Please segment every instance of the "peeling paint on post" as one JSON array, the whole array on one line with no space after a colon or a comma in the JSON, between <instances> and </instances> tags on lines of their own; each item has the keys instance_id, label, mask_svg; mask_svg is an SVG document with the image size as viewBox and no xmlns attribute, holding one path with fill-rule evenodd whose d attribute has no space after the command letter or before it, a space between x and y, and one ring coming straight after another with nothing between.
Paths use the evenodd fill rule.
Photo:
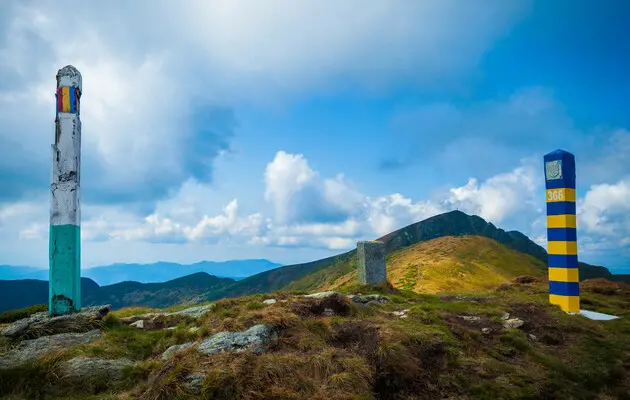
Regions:
<instances>
[{"instance_id":1,"label":"peeling paint on post","mask_svg":"<svg viewBox=\"0 0 630 400\"><path fill-rule=\"evenodd\" d=\"M82 77L78 70L72 66L68 65L57 72L55 135L55 142L52 146L51 213L50 218L49 253L49 315L63 315L78 311L81 307L80 246L80 157L81 143L80 100L82 89Z\"/></svg>"}]
</instances>

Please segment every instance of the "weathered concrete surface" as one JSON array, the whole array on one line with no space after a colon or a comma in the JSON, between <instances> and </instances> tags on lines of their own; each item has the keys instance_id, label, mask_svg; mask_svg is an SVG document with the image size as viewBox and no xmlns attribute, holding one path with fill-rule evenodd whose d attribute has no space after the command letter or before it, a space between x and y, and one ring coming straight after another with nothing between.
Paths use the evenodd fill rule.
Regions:
<instances>
[{"instance_id":1,"label":"weathered concrete surface","mask_svg":"<svg viewBox=\"0 0 630 400\"><path fill-rule=\"evenodd\" d=\"M359 241L357 244L358 270L358 278L359 284L377 284L382 282L386 282L387 278L386 274L385 243L378 241Z\"/></svg>"},{"instance_id":2,"label":"weathered concrete surface","mask_svg":"<svg viewBox=\"0 0 630 400\"><path fill-rule=\"evenodd\" d=\"M192 346L196 343L193 342L188 342L183 344L170 346L170 347L165 350L161 357L163 360L167 360L171 358L179 351L183 350Z\"/></svg>"},{"instance_id":3,"label":"weathered concrete surface","mask_svg":"<svg viewBox=\"0 0 630 400\"><path fill-rule=\"evenodd\" d=\"M121 378L125 368L136 365L133 361L125 359L116 359L110 360L106 359L82 357L78 357L62 362L59 369L61 378L72 379L83 379L87 378L103 380L117 380Z\"/></svg>"},{"instance_id":4,"label":"weathered concrete surface","mask_svg":"<svg viewBox=\"0 0 630 400\"><path fill-rule=\"evenodd\" d=\"M266 351L277 342L278 338L277 332L271 326L265 325L256 325L243 332L219 332L201 343L197 349L204 354L213 354L223 352L240 352L250 350L256 353L261 353Z\"/></svg>"},{"instance_id":5,"label":"weathered concrete surface","mask_svg":"<svg viewBox=\"0 0 630 400\"><path fill-rule=\"evenodd\" d=\"M111 311L112 305L105 305L101 306L87 307L79 312L55 317L51 317L45 312L36 313L27 318L19 320L4 328L1 333L4 337L17 338L24 336L32 338L61 333L82 332L90 329L88 328L98 326L100 320Z\"/></svg>"},{"instance_id":6,"label":"weathered concrete surface","mask_svg":"<svg viewBox=\"0 0 630 400\"><path fill-rule=\"evenodd\" d=\"M101 338L101 330L93 330L85 333L65 333L49 336L45 336L35 339L22 341L19 345L12 349L5 355L1 356L0 367L11 367L16 366L25 362L38 359L46 354L84 344L87 344Z\"/></svg>"}]
</instances>

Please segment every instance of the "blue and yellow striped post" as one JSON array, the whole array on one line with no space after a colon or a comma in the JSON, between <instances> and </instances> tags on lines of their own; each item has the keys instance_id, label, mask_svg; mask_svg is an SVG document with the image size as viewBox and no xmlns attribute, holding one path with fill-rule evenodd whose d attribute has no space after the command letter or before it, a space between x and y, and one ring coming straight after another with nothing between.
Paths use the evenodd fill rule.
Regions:
<instances>
[{"instance_id":1,"label":"blue and yellow striped post","mask_svg":"<svg viewBox=\"0 0 630 400\"><path fill-rule=\"evenodd\" d=\"M49 256L49 315L63 315L78 311L81 307L81 287L80 221L81 217L80 200L81 123L79 115L79 104L82 86L82 76L73 66L67 66L58 71L57 77L55 135L55 141L52 147L51 211L50 215Z\"/></svg>"},{"instance_id":2,"label":"blue and yellow striped post","mask_svg":"<svg viewBox=\"0 0 630 400\"><path fill-rule=\"evenodd\" d=\"M575 159L574 155L563 150L557 150L544 156L545 170L547 222L549 284L550 304L559 305L565 312L580 313L579 286L579 275L577 255L576 218L576 188Z\"/></svg>"}]
</instances>

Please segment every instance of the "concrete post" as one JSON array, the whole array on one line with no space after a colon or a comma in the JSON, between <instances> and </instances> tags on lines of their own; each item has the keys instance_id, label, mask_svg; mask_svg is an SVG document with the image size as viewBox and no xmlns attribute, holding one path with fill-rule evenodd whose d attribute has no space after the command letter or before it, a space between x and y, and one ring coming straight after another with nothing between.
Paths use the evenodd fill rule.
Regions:
<instances>
[{"instance_id":1,"label":"concrete post","mask_svg":"<svg viewBox=\"0 0 630 400\"><path fill-rule=\"evenodd\" d=\"M63 315L78 311L81 307L80 248L80 156L81 142L80 99L82 91L82 77L78 70L70 65L58 70L57 77L55 139L52 149L51 208L50 219L49 254L49 315Z\"/></svg>"},{"instance_id":2,"label":"concrete post","mask_svg":"<svg viewBox=\"0 0 630 400\"><path fill-rule=\"evenodd\" d=\"M377 284L382 282L386 282L387 278L386 274L385 249L385 243L378 241L359 241L357 244L358 270L358 278L359 284Z\"/></svg>"},{"instance_id":3,"label":"concrete post","mask_svg":"<svg viewBox=\"0 0 630 400\"><path fill-rule=\"evenodd\" d=\"M550 303L560 306L565 312L580 313L579 284L579 274L577 252L576 217L576 188L575 159L574 155L563 150L557 150L544 156L545 170L547 222L549 281Z\"/></svg>"}]
</instances>

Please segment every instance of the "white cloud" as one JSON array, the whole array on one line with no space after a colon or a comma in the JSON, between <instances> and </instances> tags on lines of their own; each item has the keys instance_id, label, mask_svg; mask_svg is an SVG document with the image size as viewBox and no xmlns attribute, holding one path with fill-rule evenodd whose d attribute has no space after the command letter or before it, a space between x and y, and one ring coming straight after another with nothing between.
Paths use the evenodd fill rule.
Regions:
<instances>
[{"instance_id":1,"label":"white cloud","mask_svg":"<svg viewBox=\"0 0 630 400\"><path fill-rule=\"evenodd\" d=\"M292 209L294 196L309 185L313 186L314 182L317 178L317 173L311 169L303 155L299 154L289 154L283 151L279 151L276 155L273 161L268 164L265 171L265 199L274 205L276 219L281 223L286 223L292 218L298 217Z\"/></svg>"},{"instance_id":2,"label":"white cloud","mask_svg":"<svg viewBox=\"0 0 630 400\"><path fill-rule=\"evenodd\" d=\"M614 184L603 184L593 185L585 195L583 200L578 203L578 213L580 226L592 233L610 236L620 237L620 244L624 237L630 236L630 179L626 178L621 180Z\"/></svg>"},{"instance_id":3,"label":"white cloud","mask_svg":"<svg viewBox=\"0 0 630 400\"><path fill-rule=\"evenodd\" d=\"M540 174L534 164L533 160L526 160L523 165L509 172L496 175L479 184L476 178L470 178L466 185L456 188L450 189L450 196L447 203L468 213L477 215L496 224L503 222L509 216L514 215L517 211L531 210L535 207L536 201L541 196L537 196L541 190L541 179L537 179Z\"/></svg>"}]
</instances>

